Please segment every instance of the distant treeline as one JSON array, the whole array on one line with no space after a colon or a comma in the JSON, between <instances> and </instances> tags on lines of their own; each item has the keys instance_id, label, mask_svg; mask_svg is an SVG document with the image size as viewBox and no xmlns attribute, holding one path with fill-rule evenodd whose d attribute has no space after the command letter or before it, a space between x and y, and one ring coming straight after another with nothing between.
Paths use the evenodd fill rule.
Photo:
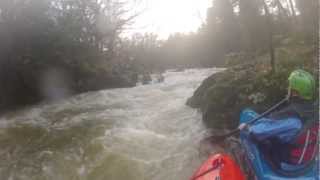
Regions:
<instances>
[{"instance_id":1,"label":"distant treeline","mask_svg":"<svg viewBox=\"0 0 320 180\"><path fill-rule=\"evenodd\" d=\"M274 49L284 40L294 40L311 45L317 45L318 39L318 13L319 5L317 0L213 0L212 5L207 12L207 18L205 22L196 33L184 34L177 33L169 37L168 41L157 41L155 35L146 34L145 36L138 35L133 41L136 45L135 53L141 61L151 67L194 67L223 66L227 63L235 63L227 61L237 59L243 62L249 61L262 54L270 53L273 65L276 60Z\"/></svg>"},{"instance_id":2,"label":"distant treeline","mask_svg":"<svg viewBox=\"0 0 320 180\"><path fill-rule=\"evenodd\" d=\"M272 58L271 65L274 60L274 49L280 41L293 36L300 38L305 43L314 44L317 39L318 2L314 0L213 0L213 6L208 9L207 19L198 32L189 34L174 34L167 40L158 40L154 34L136 35L131 38L121 38L121 34L138 14L134 14L126 1L114 0L0 0L0 110L37 102L41 100L62 98L75 93L108 88L134 86L138 75L171 68L205 67L212 66L224 66L228 56L239 56L243 62L253 59L257 55L268 52Z\"/></svg>"}]
</instances>

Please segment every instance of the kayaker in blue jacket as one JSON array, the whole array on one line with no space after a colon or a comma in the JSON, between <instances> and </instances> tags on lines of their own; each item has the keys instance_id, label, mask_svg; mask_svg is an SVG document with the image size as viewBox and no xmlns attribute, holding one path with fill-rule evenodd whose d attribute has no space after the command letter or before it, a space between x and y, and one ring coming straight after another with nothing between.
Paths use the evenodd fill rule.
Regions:
<instances>
[{"instance_id":1,"label":"kayaker in blue jacket","mask_svg":"<svg viewBox=\"0 0 320 180\"><path fill-rule=\"evenodd\" d=\"M318 127L316 125L319 118L318 109L318 103L314 103L315 89L315 80L311 74L302 70L296 70L291 73L288 79L289 83L288 94L289 99L288 103L275 112L265 118L262 118L252 125L247 128L247 130L253 142L257 143L260 150L264 154L277 166L280 168L280 163L286 163L296 165L300 165L305 163L313 158L316 152ZM240 122L244 123L259 115L251 109L246 109L241 113Z\"/></svg>"}]
</instances>

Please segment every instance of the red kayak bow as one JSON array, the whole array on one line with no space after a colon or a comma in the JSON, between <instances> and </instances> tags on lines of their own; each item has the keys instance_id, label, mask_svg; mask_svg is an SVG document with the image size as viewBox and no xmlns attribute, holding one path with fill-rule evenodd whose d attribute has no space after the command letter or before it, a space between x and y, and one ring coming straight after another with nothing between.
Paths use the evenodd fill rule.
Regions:
<instances>
[{"instance_id":1,"label":"red kayak bow","mask_svg":"<svg viewBox=\"0 0 320 180\"><path fill-rule=\"evenodd\" d=\"M191 178L191 180L241 180L245 180L245 176L243 172L242 172L240 168L230 156L226 154L214 154L216 155L211 155L199 168L194 174Z\"/></svg>"}]
</instances>

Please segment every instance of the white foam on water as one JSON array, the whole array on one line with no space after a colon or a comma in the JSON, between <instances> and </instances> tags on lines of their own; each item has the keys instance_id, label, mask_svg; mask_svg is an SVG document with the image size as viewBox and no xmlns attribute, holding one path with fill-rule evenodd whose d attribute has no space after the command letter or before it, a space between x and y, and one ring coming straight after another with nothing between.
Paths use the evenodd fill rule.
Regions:
<instances>
[{"instance_id":1,"label":"white foam on water","mask_svg":"<svg viewBox=\"0 0 320 180\"><path fill-rule=\"evenodd\" d=\"M0 168L6 168L11 173L23 176L31 176L36 178L55 179L53 178L66 179L73 177L78 177L78 179L105 179L110 176L117 180L126 179L176 180L188 179L196 166L200 163L197 150L200 140L206 131L201 120L201 114L196 110L185 105L187 100L206 77L224 69L190 69L179 72L166 71L163 75L165 79L163 83L156 83L129 88L112 89L86 93L79 95L54 103L41 105L5 116L0 121L0 133L5 134L9 140L24 139L19 134L15 137L6 133L11 132L11 128L26 125L42 129L46 129L45 133L40 134L38 138L32 134L32 129L26 132L32 135L32 141L25 147L22 140L10 143L10 148L19 148L23 150L17 152L23 161L17 161L21 167L30 166L35 170L26 172L18 168L9 167L0 163ZM4 174L0 174L0 178L11 178ZM15 160L13 155L4 160ZM26 150L40 155L35 157ZM125 169L128 177L124 177L123 169ZM13 134L19 132L12 130ZM37 171L39 164L41 169ZM0 147L2 142L0 138Z\"/></svg>"}]
</instances>

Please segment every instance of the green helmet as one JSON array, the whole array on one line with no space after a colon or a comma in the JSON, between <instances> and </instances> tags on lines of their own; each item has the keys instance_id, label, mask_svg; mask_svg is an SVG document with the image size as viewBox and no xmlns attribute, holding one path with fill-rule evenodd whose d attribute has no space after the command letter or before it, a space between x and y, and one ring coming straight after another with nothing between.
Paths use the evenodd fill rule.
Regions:
<instances>
[{"instance_id":1,"label":"green helmet","mask_svg":"<svg viewBox=\"0 0 320 180\"><path fill-rule=\"evenodd\" d=\"M304 99L308 100L312 100L314 96L315 90L315 81L312 75L309 73L303 70L299 69L300 70L296 70L291 73L288 79L290 88L297 91L300 96Z\"/></svg>"}]
</instances>

